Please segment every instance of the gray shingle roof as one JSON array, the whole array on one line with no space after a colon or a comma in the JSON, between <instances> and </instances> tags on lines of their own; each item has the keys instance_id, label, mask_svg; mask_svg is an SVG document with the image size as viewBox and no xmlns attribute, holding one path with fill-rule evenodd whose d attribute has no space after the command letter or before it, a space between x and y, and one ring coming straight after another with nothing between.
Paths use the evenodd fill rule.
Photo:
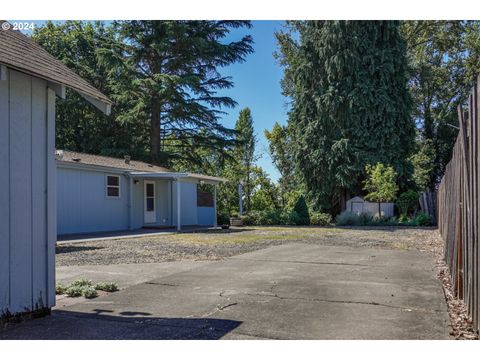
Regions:
<instances>
[{"instance_id":1,"label":"gray shingle roof","mask_svg":"<svg viewBox=\"0 0 480 360\"><path fill-rule=\"evenodd\" d=\"M128 165L124 159L90 154L68 151L63 151L63 158L56 156L59 161L71 163L108 167L127 170L145 172L170 172L169 169L139 161L131 160Z\"/></svg>"},{"instance_id":2,"label":"gray shingle roof","mask_svg":"<svg viewBox=\"0 0 480 360\"><path fill-rule=\"evenodd\" d=\"M72 89L108 105L112 103L108 98L69 68L50 54L30 38L17 31L11 29L7 30L1 29L1 25L6 21L0 20L0 62L12 68L46 80L65 85Z\"/></svg>"},{"instance_id":3,"label":"gray shingle roof","mask_svg":"<svg viewBox=\"0 0 480 360\"><path fill-rule=\"evenodd\" d=\"M223 178L193 173L175 173L168 169L163 167L154 165L139 161L131 160L128 165L124 159L83 153L61 150L57 150L57 153L63 152L63 156L57 155L57 160L60 162L74 164L81 164L93 166L109 167L118 170L125 170L140 173L169 173L173 176L181 176L208 182L210 181L217 182L226 182L227 180Z\"/></svg>"}]
</instances>

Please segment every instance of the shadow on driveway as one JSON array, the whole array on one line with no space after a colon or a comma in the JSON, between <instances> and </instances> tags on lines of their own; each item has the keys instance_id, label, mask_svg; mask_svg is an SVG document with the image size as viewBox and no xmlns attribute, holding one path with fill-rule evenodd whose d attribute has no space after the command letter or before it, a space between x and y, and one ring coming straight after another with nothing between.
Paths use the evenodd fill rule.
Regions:
<instances>
[{"instance_id":1,"label":"shadow on driveway","mask_svg":"<svg viewBox=\"0 0 480 360\"><path fill-rule=\"evenodd\" d=\"M172 318L150 317L148 312L126 312L119 316L108 315L111 310L95 309L96 314L88 314L77 312L56 310L52 311L52 315L33 321L27 321L16 324L7 324L0 331L0 339L5 340L13 339L20 340L45 340L49 339L56 340L66 340L70 339L81 340L110 340L114 339L133 340L173 340L177 339L194 340L218 340L239 326L242 322L225 319L197 318Z\"/></svg>"}]
</instances>

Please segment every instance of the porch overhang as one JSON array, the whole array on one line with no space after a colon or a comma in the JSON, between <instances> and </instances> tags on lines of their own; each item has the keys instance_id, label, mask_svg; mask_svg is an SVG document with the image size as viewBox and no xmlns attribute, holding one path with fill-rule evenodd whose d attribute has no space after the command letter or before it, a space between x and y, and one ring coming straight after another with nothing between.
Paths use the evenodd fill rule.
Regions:
<instances>
[{"instance_id":1,"label":"porch overhang","mask_svg":"<svg viewBox=\"0 0 480 360\"><path fill-rule=\"evenodd\" d=\"M169 172L130 172L130 176L145 179L161 179L175 181L195 181L201 183L215 185L227 182L227 180L223 178L191 173Z\"/></svg>"},{"instance_id":2,"label":"porch overhang","mask_svg":"<svg viewBox=\"0 0 480 360\"><path fill-rule=\"evenodd\" d=\"M168 180L175 184L176 190L176 196L177 222L176 227L179 232L181 231L181 186L182 182L196 182L202 184L208 184L213 185L214 189L214 228L217 228L217 185L220 183L225 183L227 180L223 178L209 176L198 174L173 172L128 172L130 179L130 186L132 186L132 180L133 178L149 180Z\"/></svg>"}]
</instances>

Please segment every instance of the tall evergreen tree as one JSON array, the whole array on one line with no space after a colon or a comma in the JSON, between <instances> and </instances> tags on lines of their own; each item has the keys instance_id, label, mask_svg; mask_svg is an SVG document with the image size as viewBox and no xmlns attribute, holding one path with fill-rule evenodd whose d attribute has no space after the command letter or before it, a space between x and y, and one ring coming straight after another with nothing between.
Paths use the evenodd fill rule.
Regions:
<instances>
[{"instance_id":1,"label":"tall evergreen tree","mask_svg":"<svg viewBox=\"0 0 480 360\"><path fill-rule=\"evenodd\" d=\"M103 60L110 65L113 71L122 74L125 81L118 82L116 90L118 97L126 96L135 98L135 104L126 116L137 117L141 114L145 115L139 123L149 122L150 154L152 161L167 165L171 159L185 158L192 162L202 162L197 158L191 158L192 150L197 147L210 147L222 152L227 143L234 141L234 132L220 124L219 116L223 114L221 107L232 107L237 103L229 97L216 95L218 90L231 88L233 83L230 77L223 76L218 72L221 68L240 61L244 61L246 56L253 51L251 36L245 36L237 41L224 41L231 29L250 26L249 21L116 21L115 26L122 41L122 46L103 53Z\"/></svg>"},{"instance_id":2,"label":"tall evergreen tree","mask_svg":"<svg viewBox=\"0 0 480 360\"><path fill-rule=\"evenodd\" d=\"M291 110L289 116L289 124L293 131L295 150L295 161L305 183L309 198L317 209L337 212L349 192L359 192L364 175L365 165L379 162L393 166L398 176L399 185L405 189L411 177L412 165L408 159L413 149L415 133L415 127L410 115L411 101L407 87L407 72L406 47L399 31L399 23L394 21L308 21L290 23L298 33L298 39L286 32L277 35L280 47L280 62L286 67L283 85L284 92L291 97Z\"/></svg>"},{"instance_id":3,"label":"tall evergreen tree","mask_svg":"<svg viewBox=\"0 0 480 360\"><path fill-rule=\"evenodd\" d=\"M56 143L58 148L104 155L130 155L136 157L142 157L145 153L148 143L144 142L146 134L141 126L136 126L135 122L126 122L121 119L122 114L128 110L130 106L128 96L124 96L122 101L115 101L111 116L106 116L96 109L75 92L68 89L66 99L57 100L56 117ZM49 21L34 30L32 38L53 55L112 99L115 99L114 84L118 79L111 73L109 68L101 63L99 55L103 49L120 46L112 28L100 22L67 21L63 23L54 23Z\"/></svg>"},{"instance_id":4,"label":"tall evergreen tree","mask_svg":"<svg viewBox=\"0 0 480 360\"><path fill-rule=\"evenodd\" d=\"M241 110L239 114L239 117L235 125L237 144L235 148L235 159L239 162L240 168L239 172L241 175L240 179L243 183L247 211L251 210L251 198L253 189L252 178L253 167L255 162L257 159L255 155L255 147L257 140L254 132L253 121L250 109L248 107Z\"/></svg>"}]
</instances>

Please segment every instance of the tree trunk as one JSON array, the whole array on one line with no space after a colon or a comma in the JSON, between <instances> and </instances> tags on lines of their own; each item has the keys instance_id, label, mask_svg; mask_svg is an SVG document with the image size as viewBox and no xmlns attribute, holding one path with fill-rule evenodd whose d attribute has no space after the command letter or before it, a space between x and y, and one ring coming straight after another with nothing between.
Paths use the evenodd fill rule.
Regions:
<instances>
[{"instance_id":1,"label":"tree trunk","mask_svg":"<svg viewBox=\"0 0 480 360\"><path fill-rule=\"evenodd\" d=\"M433 118L430 107L431 102L430 101L426 104L424 104L425 109L424 116L424 138L429 139L433 140L433 130L434 126L433 122Z\"/></svg>"},{"instance_id":2,"label":"tree trunk","mask_svg":"<svg viewBox=\"0 0 480 360\"><path fill-rule=\"evenodd\" d=\"M346 189L342 189L341 191L340 206L341 212L345 211L346 209L346 203L348 199L348 190Z\"/></svg>"},{"instance_id":3,"label":"tree trunk","mask_svg":"<svg viewBox=\"0 0 480 360\"><path fill-rule=\"evenodd\" d=\"M378 215L380 219L381 216L381 203L379 200L378 205Z\"/></svg>"},{"instance_id":4,"label":"tree trunk","mask_svg":"<svg viewBox=\"0 0 480 360\"><path fill-rule=\"evenodd\" d=\"M151 144L151 158L154 163L158 163L159 159L160 151L160 105L155 101L151 108L151 124L150 128Z\"/></svg>"},{"instance_id":5,"label":"tree trunk","mask_svg":"<svg viewBox=\"0 0 480 360\"><path fill-rule=\"evenodd\" d=\"M250 166L247 166L247 172L246 191L246 212L249 212L250 210L250 172Z\"/></svg>"}]
</instances>

